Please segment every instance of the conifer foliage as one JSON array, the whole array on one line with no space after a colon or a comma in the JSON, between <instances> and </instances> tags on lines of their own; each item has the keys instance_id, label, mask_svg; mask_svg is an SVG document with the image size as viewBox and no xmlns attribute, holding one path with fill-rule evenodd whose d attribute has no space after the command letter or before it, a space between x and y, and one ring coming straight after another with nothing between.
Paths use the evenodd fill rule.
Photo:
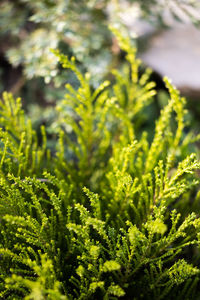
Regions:
<instances>
[{"instance_id":1,"label":"conifer foliage","mask_svg":"<svg viewBox=\"0 0 200 300\"><path fill-rule=\"evenodd\" d=\"M169 91L169 100L156 122L153 139L143 130L140 119L156 93L154 83L149 80L150 70L139 76L140 61L136 57L136 50L131 45L129 38L121 35L116 29L112 28L122 50L126 52L127 65L121 70L112 70L112 81L105 81L95 91L90 84L90 75L81 73L77 67L75 58L69 59L55 50L56 55L64 68L68 68L75 73L79 82L77 91L68 83L66 97L57 108L57 126L58 130L57 147L55 151L48 150L46 130L43 125L39 136L33 129L30 120L26 118L22 109L20 99L14 100L12 95L5 93L0 104L0 229L0 299L7 299L119 299L195 299L199 298L200 219L198 215L200 197L198 171L200 164L194 152L194 144L199 137L187 131L185 100L167 78L163 79Z\"/></svg>"}]
</instances>

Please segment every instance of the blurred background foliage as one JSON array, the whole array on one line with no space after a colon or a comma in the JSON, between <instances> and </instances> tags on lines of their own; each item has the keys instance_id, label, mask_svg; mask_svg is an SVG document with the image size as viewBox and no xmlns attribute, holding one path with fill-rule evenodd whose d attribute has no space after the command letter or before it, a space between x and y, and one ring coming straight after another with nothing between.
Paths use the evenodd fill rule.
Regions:
<instances>
[{"instance_id":1,"label":"blurred background foliage","mask_svg":"<svg viewBox=\"0 0 200 300\"><path fill-rule=\"evenodd\" d=\"M59 69L56 58L50 50L58 48L65 54L69 56L75 55L81 69L89 71L92 76L92 85L97 86L100 81L108 77L112 68L123 64L123 55L120 51L116 41L111 34L108 28L109 23L120 26L122 31L130 34L134 44L140 45L141 36L127 28L127 15L131 19L133 26L139 21L145 20L155 28L170 26L168 22L169 16L183 22L188 18L198 25L199 17L197 10L200 6L199 1L189 0L110 0L75 0L0 0L0 92L8 90L22 97L25 108L35 122L35 126L51 123L54 117L54 112L52 108L58 100L63 98L65 91L64 86L67 81L76 86L77 82L71 73ZM162 104L165 97L162 92L157 102L158 108L152 106L152 119L156 112ZM166 18L166 3L168 8L168 14Z\"/></svg>"}]
</instances>

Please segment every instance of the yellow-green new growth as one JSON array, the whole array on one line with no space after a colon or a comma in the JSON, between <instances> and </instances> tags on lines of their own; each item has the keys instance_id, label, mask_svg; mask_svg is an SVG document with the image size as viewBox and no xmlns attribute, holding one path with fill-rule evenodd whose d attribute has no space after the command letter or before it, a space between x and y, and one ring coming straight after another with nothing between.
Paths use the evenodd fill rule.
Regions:
<instances>
[{"instance_id":1,"label":"yellow-green new growth","mask_svg":"<svg viewBox=\"0 0 200 300\"><path fill-rule=\"evenodd\" d=\"M199 299L199 265L198 261L200 240L199 197L198 187L199 181L197 171L200 167L197 155L191 152L190 142L195 142L198 137L185 133L185 101L169 80L164 79L169 92L169 102L161 112L155 126L154 135L143 130L143 120L150 117L144 108L153 101L155 83L149 82L150 70L146 71L143 75L139 74L139 62L136 57L136 50L132 47L130 39L121 35L119 31L113 29L123 51L127 51L127 65L120 71L113 71L113 81L105 81L95 90L91 83L89 74L82 74L76 65L75 58L70 59L56 51L55 53L64 67L74 72L79 82L77 89L67 83L65 100L58 104L56 126L58 130L54 147L48 150L49 138L43 125L39 133L32 128L31 121L26 119L19 100L15 101L10 94L5 94L0 106L0 268L0 299L74 299L81 300L131 298L134 294L135 299Z\"/></svg>"}]
</instances>

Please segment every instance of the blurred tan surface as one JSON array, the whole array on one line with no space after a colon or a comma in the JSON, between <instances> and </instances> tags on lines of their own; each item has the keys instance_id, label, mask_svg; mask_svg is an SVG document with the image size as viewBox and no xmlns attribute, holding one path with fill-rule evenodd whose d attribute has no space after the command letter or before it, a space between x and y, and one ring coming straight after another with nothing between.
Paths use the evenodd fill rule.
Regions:
<instances>
[{"instance_id":1,"label":"blurred tan surface","mask_svg":"<svg viewBox=\"0 0 200 300\"><path fill-rule=\"evenodd\" d=\"M186 92L190 90L195 92L196 91L200 92L200 30L193 25L189 24L180 24L182 25L177 25L173 28L168 30L162 31L151 38L149 45L147 49L141 56L141 57L146 64L151 67L162 76L166 75L171 78L174 84L181 90Z\"/></svg>"}]
</instances>

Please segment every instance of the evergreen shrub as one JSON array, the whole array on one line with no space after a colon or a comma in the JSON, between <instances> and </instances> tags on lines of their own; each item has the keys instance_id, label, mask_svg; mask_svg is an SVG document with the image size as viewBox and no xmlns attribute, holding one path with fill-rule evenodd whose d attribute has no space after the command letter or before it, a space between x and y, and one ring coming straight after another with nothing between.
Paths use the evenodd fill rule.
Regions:
<instances>
[{"instance_id":1,"label":"evergreen shrub","mask_svg":"<svg viewBox=\"0 0 200 300\"><path fill-rule=\"evenodd\" d=\"M20 99L14 100L11 94L5 93L0 104L0 174L0 299L119 299L200 299L199 285L200 269L200 220L199 215L200 199L198 170L200 166L195 150L195 142L200 138L188 130L186 104L185 100L167 78L163 79L169 91L169 100L156 122L153 139L143 128L143 118L148 115L148 106L156 94L155 84L149 80L150 70L139 76L140 61L136 57L136 51L131 45L130 40L113 29L122 50L126 52L127 65L121 70L112 70L112 81L105 81L95 90L90 86L90 74L82 74L76 66L75 58L69 59L55 50L56 55L64 68L68 68L76 75L80 85L77 90L68 83L66 97L57 108L57 119L55 123L58 133L56 150L48 149L48 136L43 125L39 136L33 129L30 120L26 118L22 109Z\"/></svg>"}]
</instances>

